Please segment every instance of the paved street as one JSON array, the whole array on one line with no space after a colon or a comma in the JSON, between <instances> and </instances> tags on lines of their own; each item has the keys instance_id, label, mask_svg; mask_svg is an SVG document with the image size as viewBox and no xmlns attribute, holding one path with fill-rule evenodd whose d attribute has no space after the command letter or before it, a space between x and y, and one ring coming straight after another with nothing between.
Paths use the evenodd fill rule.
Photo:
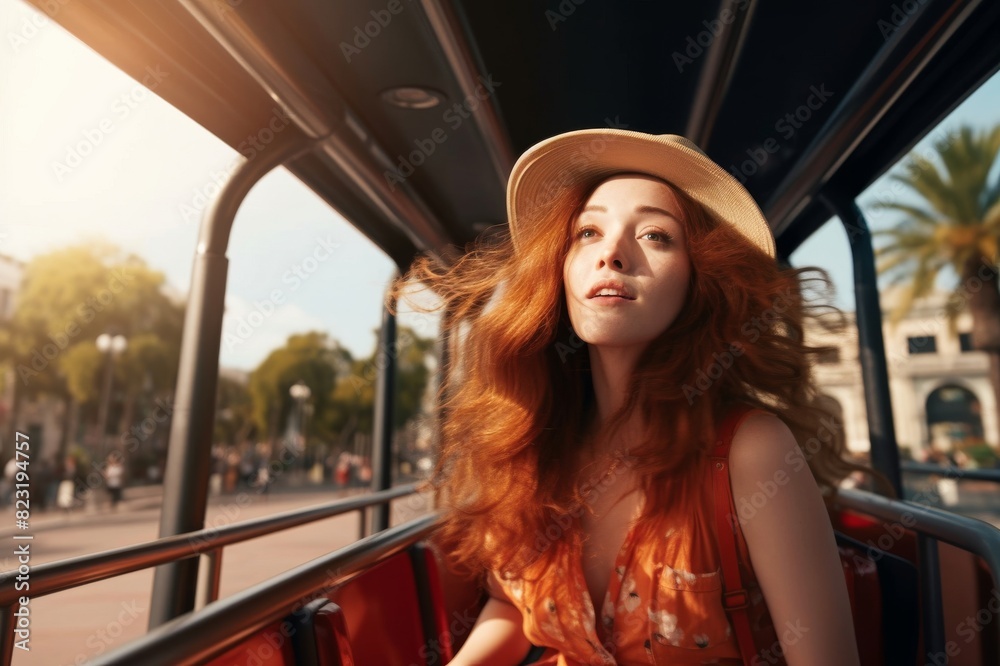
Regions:
<instances>
[{"instance_id":1,"label":"paved street","mask_svg":"<svg viewBox=\"0 0 1000 666\"><path fill-rule=\"evenodd\" d=\"M50 666L81 664L146 632L153 573L151 569L31 600L31 652L14 651L14 665ZM51 512L32 515L31 566L155 539L157 535L160 498L154 489L131 489L130 500L113 513L106 507L83 509L67 516ZM225 548L220 597L229 595L356 540L359 527L356 512ZM236 495L212 498L208 514L208 524L226 524L330 501L353 491L303 489L296 492L276 492L264 497L250 490L238 504ZM426 512L426 497L412 497L393 501L392 525L398 524ZM18 566L10 546L0 564L4 572ZM0 537L12 544L13 529L0 530Z\"/></svg>"}]
</instances>

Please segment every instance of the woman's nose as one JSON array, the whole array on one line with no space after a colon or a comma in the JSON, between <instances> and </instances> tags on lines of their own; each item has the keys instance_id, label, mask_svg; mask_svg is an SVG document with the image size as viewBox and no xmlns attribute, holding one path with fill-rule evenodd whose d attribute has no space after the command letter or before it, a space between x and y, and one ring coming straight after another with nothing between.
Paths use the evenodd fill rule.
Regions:
<instances>
[{"instance_id":1,"label":"woman's nose","mask_svg":"<svg viewBox=\"0 0 1000 666\"><path fill-rule=\"evenodd\" d=\"M610 266L619 271L625 271L628 264L626 253L621 243L621 239L609 239L602 251L599 258L599 264L598 268L602 268L606 266Z\"/></svg>"}]
</instances>

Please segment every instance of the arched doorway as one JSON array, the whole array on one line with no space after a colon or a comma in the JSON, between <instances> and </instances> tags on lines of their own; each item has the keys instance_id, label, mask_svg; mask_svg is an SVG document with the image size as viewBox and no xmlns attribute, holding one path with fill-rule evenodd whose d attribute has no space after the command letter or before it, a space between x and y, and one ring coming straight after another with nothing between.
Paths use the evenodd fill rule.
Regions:
<instances>
[{"instance_id":1,"label":"arched doorway","mask_svg":"<svg viewBox=\"0 0 1000 666\"><path fill-rule=\"evenodd\" d=\"M950 451L983 439L983 430L980 401L972 391L957 385L946 385L937 388L928 395L926 403L926 416L931 448L938 451Z\"/></svg>"}]
</instances>

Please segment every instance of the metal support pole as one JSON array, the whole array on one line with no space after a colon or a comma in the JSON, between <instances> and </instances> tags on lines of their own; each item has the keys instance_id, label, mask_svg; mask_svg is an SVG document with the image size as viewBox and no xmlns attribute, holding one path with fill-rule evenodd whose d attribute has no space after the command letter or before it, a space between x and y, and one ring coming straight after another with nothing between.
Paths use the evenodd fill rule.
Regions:
<instances>
[{"instance_id":1,"label":"metal support pole","mask_svg":"<svg viewBox=\"0 0 1000 666\"><path fill-rule=\"evenodd\" d=\"M841 221L848 235L852 254L859 349L870 439L872 466L889 480L899 498L903 497L899 458L895 434L882 328L882 316L877 285L877 275L870 233L864 214L852 199L821 194L820 199Z\"/></svg>"},{"instance_id":2,"label":"metal support pole","mask_svg":"<svg viewBox=\"0 0 1000 666\"><path fill-rule=\"evenodd\" d=\"M203 219L192 274L190 295L185 316L179 370L171 423L159 536L166 537L201 529L204 525L211 465L211 441L214 423L222 324L228 264L225 254L236 211L253 185L268 172L310 149L314 143L297 135L284 143L276 142L267 150L246 161L235 171ZM158 567L155 574L150 610L149 628L154 628L195 608L199 558L189 558Z\"/></svg>"},{"instance_id":3,"label":"metal support pole","mask_svg":"<svg viewBox=\"0 0 1000 666\"><path fill-rule=\"evenodd\" d=\"M939 545L938 540L930 536L918 533L919 567L920 574L923 645L924 658L929 660L931 655L945 655L945 634L943 612L943 599L940 576Z\"/></svg>"},{"instance_id":4,"label":"metal support pole","mask_svg":"<svg viewBox=\"0 0 1000 666\"><path fill-rule=\"evenodd\" d=\"M397 346L396 317L387 306L383 311L380 341L375 360L378 372L374 413L372 452L372 466L373 470L372 487L373 492L390 488L392 483L392 445L395 407ZM373 507L372 533L376 533L389 527L391 505L387 502ZM395 280L395 273L389 284Z\"/></svg>"}]
</instances>

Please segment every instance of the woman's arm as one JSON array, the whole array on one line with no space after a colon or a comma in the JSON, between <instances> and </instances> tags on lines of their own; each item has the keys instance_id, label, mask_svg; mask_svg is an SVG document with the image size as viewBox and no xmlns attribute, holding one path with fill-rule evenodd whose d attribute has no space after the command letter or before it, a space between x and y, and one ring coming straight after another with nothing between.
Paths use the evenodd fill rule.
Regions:
<instances>
[{"instance_id":1,"label":"woman's arm","mask_svg":"<svg viewBox=\"0 0 1000 666\"><path fill-rule=\"evenodd\" d=\"M787 426L773 414L756 414L748 417L735 434L730 454L731 480L736 506L755 572L768 606L788 666L851 666L860 664L848 593L831 523L818 487L803 454Z\"/></svg>"},{"instance_id":2,"label":"woman's arm","mask_svg":"<svg viewBox=\"0 0 1000 666\"><path fill-rule=\"evenodd\" d=\"M469 636L453 660L449 662L449 666L474 666L487 664L491 666L515 666L523 660L531 647L531 643L525 638L522 629L522 616L519 610L508 598L491 573L488 578L488 588L490 596L483 608Z\"/></svg>"}]
</instances>

